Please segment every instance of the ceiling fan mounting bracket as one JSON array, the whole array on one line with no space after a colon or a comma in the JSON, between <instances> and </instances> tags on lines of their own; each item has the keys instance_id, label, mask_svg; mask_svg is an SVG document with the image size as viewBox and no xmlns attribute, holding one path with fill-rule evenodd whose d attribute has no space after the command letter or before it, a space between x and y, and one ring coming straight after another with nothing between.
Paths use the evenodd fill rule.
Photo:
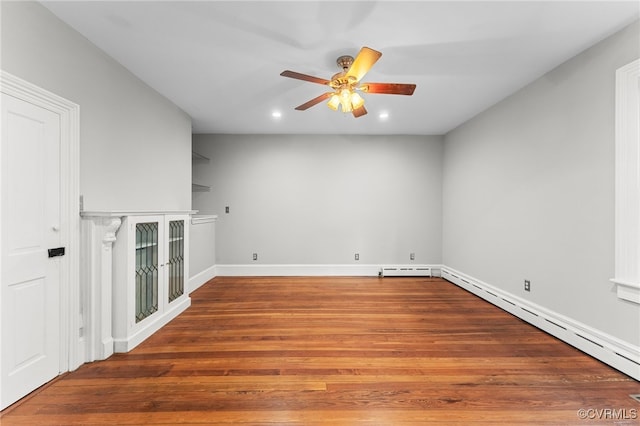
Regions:
<instances>
[{"instance_id":1,"label":"ceiling fan mounting bracket","mask_svg":"<svg viewBox=\"0 0 640 426\"><path fill-rule=\"evenodd\" d=\"M349 55L344 55L339 57L338 57L336 61L337 65L345 72L350 68L353 63L354 59L355 58Z\"/></svg>"}]
</instances>

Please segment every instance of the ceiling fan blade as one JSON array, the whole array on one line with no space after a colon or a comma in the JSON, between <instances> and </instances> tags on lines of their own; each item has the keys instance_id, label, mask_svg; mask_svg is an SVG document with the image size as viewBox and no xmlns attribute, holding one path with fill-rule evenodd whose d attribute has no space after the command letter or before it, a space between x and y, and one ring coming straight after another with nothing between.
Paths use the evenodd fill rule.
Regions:
<instances>
[{"instance_id":1,"label":"ceiling fan blade","mask_svg":"<svg viewBox=\"0 0 640 426\"><path fill-rule=\"evenodd\" d=\"M307 109L319 103L328 98L334 94L333 92L327 92L295 108L296 110L300 110L302 111Z\"/></svg>"},{"instance_id":2,"label":"ceiling fan blade","mask_svg":"<svg viewBox=\"0 0 640 426\"><path fill-rule=\"evenodd\" d=\"M367 114L367 111L364 106L362 106L353 110L352 113L355 118L357 118Z\"/></svg>"},{"instance_id":3,"label":"ceiling fan blade","mask_svg":"<svg viewBox=\"0 0 640 426\"><path fill-rule=\"evenodd\" d=\"M360 81L360 80L371 68L377 61L381 57L382 53L374 50L367 47L363 47L358 54L354 60L352 64L346 74L347 77L354 77L356 81Z\"/></svg>"},{"instance_id":4,"label":"ceiling fan blade","mask_svg":"<svg viewBox=\"0 0 640 426\"><path fill-rule=\"evenodd\" d=\"M284 70L280 75L286 77L297 79L310 82L319 84L328 85L331 81L324 79L304 74L288 70Z\"/></svg>"},{"instance_id":5,"label":"ceiling fan blade","mask_svg":"<svg viewBox=\"0 0 640 426\"><path fill-rule=\"evenodd\" d=\"M362 83L359 88L361 90L366 93L381 94L413 95L416 85L414 84L387 83Z\"/></svg>"}]
</instances>

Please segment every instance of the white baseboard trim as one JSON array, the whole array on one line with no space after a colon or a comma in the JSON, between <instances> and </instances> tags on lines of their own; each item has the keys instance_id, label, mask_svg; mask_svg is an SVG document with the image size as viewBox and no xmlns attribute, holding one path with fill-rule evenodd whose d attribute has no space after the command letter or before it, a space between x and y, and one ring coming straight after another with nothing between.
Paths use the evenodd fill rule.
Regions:
<instances>
[{"instance_id":1,"label":"white baseboard trim","mask_svg":"<svg viewBox=\"0 0 640 426\"><path fill-rule=\"evenodd\" d=\"M98 359L104 360L113 355L115 346L114 340L111 336L107 338L103 339L101 343L101 347L102 353L98 355L99 357Z\"/></svg>"},{"instance_id":2,"label":"white baseboard trim","mask_svg":"<svg viewBox=\"0 0 640 426\"><path fill-rule=\"evenodd\" d=\"M216 265L218 276L377 276L379 271L379 265L354 265L346 264L342 265L310 264L237 264L233 265Z\"/></svg>"},{"instance_id":3,"label":"white baseboard trim","mask_svg":"<svg viewBox=\"0 0 640 426\"><path fill-rule=\"evenodd\" d=\"M216 267L217 266L213 265L190 278L188 284L188 292L189 294L210 280L216 277Z\"/></svg>"},{"instance_id":4,"label":"white baseboard trim","mask_svg":"<svg viewBox=\"0 0 640 426\"><path fill-rule=\"evenodd\" d=\"M442 266L441 273L443 278L476 295L523 320L571 345L597 359L628 375L636 380L640 380L640 347L632 345L608 334L509 293L448 267Z\"/></svg>"},{"instance_id":5,"label":"white baseboard trim","mask_svg":"<svg viewBox=\"0 0 640 426\"><path fill-rule=\"evenodd\" d=\"M138 331L127 338L117 338L113 340L113 346L114 352L121 353L130 351L149 337L185 310L191 305L191 300L189 297L185 297L184 299L173 306L162 315L155 317L148 318L150 322Z\"/></svg>"},{"instance_id":6,"label":"white baseboard trim","mask_svg":"<svg viewBox=\"0 0 640 426\"><path fill-rule=\"evenodd\" d=\"M216 272L218 276L379 276L382 266L377 264L365 264L361 265L353 264L335 264L333 265L321 264L236 264L234 265L216 265ZM419 265L431 267L432 276L440 276L441 265Z\"/></svg>"}]
</instances>

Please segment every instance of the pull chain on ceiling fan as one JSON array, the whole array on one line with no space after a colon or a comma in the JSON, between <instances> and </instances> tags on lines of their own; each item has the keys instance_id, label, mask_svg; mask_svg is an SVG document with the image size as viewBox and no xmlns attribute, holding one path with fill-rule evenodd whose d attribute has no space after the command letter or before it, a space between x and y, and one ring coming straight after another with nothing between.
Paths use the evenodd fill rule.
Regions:
<instances>
[{"instance_id":1,"label":"pull chain on ceiling fan","mask_svg":"<svg viewBox=\"0 0 640 426\"><path fill-rule=\"evenodd\" d=\"M416 84L386 83L360 83L360 81L382 55L382 53L367 47L363 47L355 58L348 55L341 56L336 60L337 64L342 70L328 80L288 70L283 71L280 75L287 77L324 85L331 87L334 91L324 93L295 108L297 110L305 110L329 98L327 105L335 111L340 107L343 112L347 113L351 112L356 118L367 114L362 96L358 93L412 95L415 89Z\"/></svg>"}]
</instances>

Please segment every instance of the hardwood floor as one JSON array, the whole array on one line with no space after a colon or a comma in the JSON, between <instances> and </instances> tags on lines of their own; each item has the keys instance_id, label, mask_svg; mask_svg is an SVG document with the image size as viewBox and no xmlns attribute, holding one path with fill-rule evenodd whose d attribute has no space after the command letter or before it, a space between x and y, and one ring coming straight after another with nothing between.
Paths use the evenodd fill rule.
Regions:
<instances>
[{"instance_id":1,"label":"hardwood floor","mask_svg":"<svg viewBox=\"0 0 640 426\"><path fill-rule=\"evenodd\" d=\"M119 424L362 424L389 425L412 424L555 424L640 424L640 404L628 395L640 393L639 383L440 278L355 278L351 277L219 278L210 281L192 294L192 307L128 354L118 354L104 361L88 364L60 378L2 413L0 424Z\"/></svg>"}]
</instances>

